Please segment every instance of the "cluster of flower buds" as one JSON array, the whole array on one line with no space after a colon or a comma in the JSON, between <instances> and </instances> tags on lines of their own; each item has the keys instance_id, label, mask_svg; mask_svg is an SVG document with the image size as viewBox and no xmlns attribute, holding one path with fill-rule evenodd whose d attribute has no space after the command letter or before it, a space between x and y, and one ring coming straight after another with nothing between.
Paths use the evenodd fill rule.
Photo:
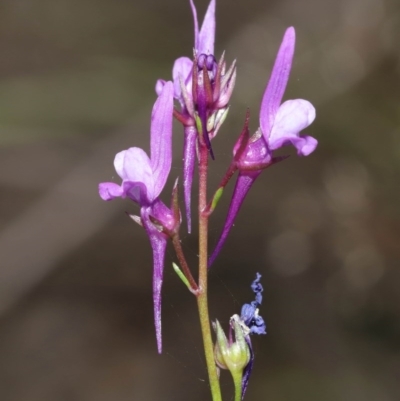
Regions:
<instances>
[{"instance_id":1,"label":"cluster of flower buds","mask_svg":"<svg viewBox=\"0 0 400 401\"><path fill-rule=\"evenodd\" d=\"M211 0L200 31L198 27L197 12L192 0L190 1L194 19L195 34L194 57L193 61L186 57L179 58L175 61L172 73L174 85L174 96L180 104L180 110L174 109L174 117L181 122L184 128L183 171L183 182L188 232L191 233L191 192L196 156L196 148L198 141L202 141L207 147L213 160L214 158L211 141L215 137L226 118L229 110L229 103L236 81L236 61L233 61L228 70L223 54L217 63L214 54L215 28L215 0ZM159 79L156 84L156 91L159 95L166 81Z\"/></svg>"},{"instance_id":2,"label":"cluster of flower buds","mask_svg":"<svg viewBox=\"0 0 400 401\"><path fill-rule=\"evenodd\" d=\"M227 71L223 53L220 62L216 63L214 55L210 54L207 55L203 53L199 55L195 52L192 73L191 91L190 92L184 84L182 76L179 74L179 79L181 94L183 101L183 106L180 112L175 110L174 116L182 123L184 127L196 127L197 131L209 150L213 159L214 157L211 145L211 141L217 134L228 113L229 108L228 104L233 91L236 79L236 65L235 60Z\"/></svg>"}]
</instances>

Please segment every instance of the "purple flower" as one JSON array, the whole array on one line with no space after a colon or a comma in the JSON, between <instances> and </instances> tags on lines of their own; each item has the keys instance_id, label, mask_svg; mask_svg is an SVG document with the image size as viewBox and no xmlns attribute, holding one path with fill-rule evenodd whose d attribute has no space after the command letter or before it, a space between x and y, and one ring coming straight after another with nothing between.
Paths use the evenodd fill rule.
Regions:
<instances>
[{"instance_id":1,"label":"purple flower","mask_svg":"<svg viewBox=\"0 0 400 401\"><path fill-rule=\"evenodd\" d=\"M183 178L184 195L188 232L191 233L191 192L196 156L196 147L200 136L210 152L212 158L214 158L210 140L215 137L228 112L228 104L236 81L236 68L235 61L228 70L223 56L217 64L214 55L215 27L215 0L211 0L207 10L200 31L197 16L197 11L192 0L190 0L194 21L194 62L186 57L181 57L176 60L173 67L174 96L180 103L180 111L175 110L175 117L184 125ZM165 83L164 79L156 82L156 92L159 93Z\"/></svg>"},{"instance_id":2,"label":"purple flower","mask_svg":"<svg viewBox=\"0 0 400 401\"><path fill-rule=\"evenodd\" d=\"M287 84L291 68L295 45L295 29L291 26L286 31L275 61L274 66L261 103L260 116L260 127L254 135L250 138L248 133L247 120L243 131L234 149L234 163L239 172L224 227L220 238L209 260L209 267L213 263L220 251L228 235L240 208L246 196L257 177L261 174L262 170L284 158L273 158L272 151L286 145L291 144L296 147L298 155L306 156L312 153L317 145L317 140L313 137L300 135L300 132L311 124L315 118L315 109L311 103L302 99L289 100L281 103Z\"/></svg>"},{"instance_id":3,"label":"purple flower","mask_svg":"<svg viewBox=\"0 0 400 401\"><path fill-rule=\"evenodd\" d=\"M199 30L198 26L197 11L195 6L192 0L190 0L194 21L195 48L198 54L209 54L214 55L215 29L215 7L216 3L215 0L211 0L207 9L201 29Z\"/></svg>"},{"instance_id":4,"label":"purple flower","mask_svg":"<svg viewBox=\"0 0 400 401\"><path fill-rule=\"evenodd\" d=\"M201 29L199 31L199 27L196 8L192 0L190 1L194 22L194 48L196 55L214 55L215 29L215 8L216 4L215 0L211 0L207 9ZM175 62L173 68L174 96L181 104L182 108L186 107L181 88L181 80L190 95L192 92L192 79L193 61L187 57L180 57ZM156 85L156 92L157 90L157 84L160 89L160 82L158 81Z\"/></svg>"},{"instance_id":5,"label":"purple flower","mask_svg":"<svg viewBox=\"0 0 400 401\"><path fill-rule=\"evenodd\" d=\"M302 99L288 100L281 104L282 99L286 88L290 73L295 46L295 31L293 27L289 27L286 31L275 62L270 79L268 83L262 99L260 114L260 125L263 136L271 150L275 150L285 145L290 143L296 147L298 155L306 156L314 151L318 143L315 138L308 136L300 136L300 132L311 124L315 118L315 109L311 103Z\"/></svg>"},{"instance_id":6,"label":"purple flower","mask_svg":"<svg viewBox=\"0 0 400 401\"><path fill-rule=\"evenodd\" d=\"M153 108L151 119L150 159L143 149L134 147L117 154L114 161L115 168L122 181L121 185L109 182L99 184L99 193L102 199L108 201L118 197L124 198L128 197L140 206L140 221L148 235L153 252L153 293L155 324L158 350L161 354L162 345L161 338L161 290L163 278L164 260L166 245L168 236L163 231L173 231L179 225L172 211L160 200L159 196L165 185L171 168L172 158L172 130L173 108L173 82L166 82Z\"/></svg>"},{"instance_id":7,"label":"purple flower","mask_svg":"<svg viewBox=\"0 0 400 401\"><path fill-rule=\"evenodd\" d=\"M207 9L201 29L198 28L197 10L192 0L190 1L194 22L194 49L196 56L210 56L214 62L215 22L215 8L216 4L215 0L211 0ZM174 87L174 97L180 102L182 110L193 117L193 104L188 104L188 100L190 103L192 99L186 99L182 90L182 86L188 95L192 96L192 82L193 60L187 57L181 57L175 60L172 72ZM155 89L158 95L160 93L166 80L160 79L156 83Z\"/></svg>"},{"instance_id":8,"label":"purple flower","mask_svg":"<svg viewBox=\"0 0 400 401\"><path fill-rule=\"evenodd\" d=\"M194 107L192 97L192 81L193 61L186 57L180 57L175 62L173 68L174 96L180 102L182 114L186 116L188 121L185 125L184 132L183 167L183 179L184 197L188 232L191 233L191 192L196 156L196 145L198 138L194 116ZM190 2L194 20L194 47L196 55L205 54L213 55L214 51L215 31L215 0L211 0L207 9L201 29L199 32L197 13L195 6L192 0Z\"/></svg>"}]
</instances>

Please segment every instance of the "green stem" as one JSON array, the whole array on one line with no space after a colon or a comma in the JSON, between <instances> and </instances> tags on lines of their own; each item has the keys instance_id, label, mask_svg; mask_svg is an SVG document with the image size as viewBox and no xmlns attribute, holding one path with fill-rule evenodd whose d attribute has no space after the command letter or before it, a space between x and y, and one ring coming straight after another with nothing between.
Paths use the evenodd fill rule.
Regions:
<instances>
[{"instance_id":1,"label":"green stem","mask_svg":"<svg viewBox=\"0 0 400 401\"><path fill-rule=\"evenodd\" d=\"M185 258L181 244L180 239L178 234L176 234L172 236L172 242L177 256L182 269L185 276L189 284L189 288L195 295L198 291L198 286L195 281L192 275L188 265Z\"/></svg>"},{"instance_id":2,"label":"green stem","mask_svg":"<svg viewBox=\"0 0 400 401\"><path fill-rule=\"evenodd\" d=\"M207 184L208 162L208 150L204 143L199 142L199 151L200 155L199 172L199 278L198 282L199 288L199 292L197 297L198 309L202 333L206 361L212 397L213 401L222 401L221 393L218 375L214 357L214 350L212 338L208 308L207 277L208 279L208 216L205 212L207 205Z\"/></svg>"},{"instance_id":3,"label":"green stem","mask_svg":"<svg viewBox=\"0 0 400 401\"><path fill-rule=\"evenodd\" d=\"M235 396L234 401L241 401L242 389L242 371L238 373L232 373L232 376L234 384L235 392Z\"/></svg>"}]
</instances>

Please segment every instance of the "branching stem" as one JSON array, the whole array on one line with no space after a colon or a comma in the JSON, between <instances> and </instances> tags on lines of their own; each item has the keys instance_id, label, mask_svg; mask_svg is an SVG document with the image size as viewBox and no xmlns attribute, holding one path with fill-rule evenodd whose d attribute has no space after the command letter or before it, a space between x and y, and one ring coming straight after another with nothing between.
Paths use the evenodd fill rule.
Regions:
<instances>
[{"instance_id":1,"label":"branching stem","mask_svg":"<svg viewBox=\"0 0 400 401\"><path fill-rule=\"evenodd\" d=\"M188 265L182 249L181 242L178 234L176 234L172 236L172 242L178 259L183 272L189 283L190 284L191 290L196 296L199 291L199 288L191 273L190 269Z\"/></svg>"}]
</instances>

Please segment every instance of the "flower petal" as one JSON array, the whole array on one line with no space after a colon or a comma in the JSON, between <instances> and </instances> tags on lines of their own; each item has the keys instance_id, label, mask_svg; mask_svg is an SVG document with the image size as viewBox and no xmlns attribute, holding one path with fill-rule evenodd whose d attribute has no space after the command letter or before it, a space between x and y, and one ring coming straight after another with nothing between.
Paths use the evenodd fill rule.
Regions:
<instances>
[{"instance_id":1,"label":"flower petal","mask_svg":"<svg viewBox=\"0 0 400 401\"><path fill-rule=\"evenodd\" d=\"M267 143L264 138L258 130L249 141L247 145L240 156L237 161L238 168L243 169L258 165L265 164L272 162L272 153L269 148Z\"/></svg>"},{"instance_id":2,"label":"flower petal","mask_svg":"<svg viewBox=\"0 0 400 401\"><path fill-rule=\"evenodd\" d=\"M240 318L249 329L251 334L266 334L266 325L264 319L259 315L259 311L258 309L262 302L262 297L263 287L260 282L261 274L257 273L256 275L256 279L252 282L251 287L255 295L255 300L249 303L244 304L241 310Z\"/></svg>"},{"instance_id":3,"label":"flower petal","mask_svg":"<svg viewBox=\"0 0 400 401\"><path fill-rule=\"evenodd\" d=\"M141 182L123 181L122 185L120 186L114 183L103 183L99 184L99 191L100 197L104 200L108 201L120 196L122 198L128 197L140 205L149 205L152 201L148 198L147 189L145 185Z\"/></svg>"},{"instance_id":4,"label":"flower petal","mask_svg":"<svg viewBox=\"0 0 400 401\"><path fill-rule=\"evenodd\" d=\"M185 127L184 143L183 164L183 179L184 197L186 212L187 225L188 229L188 233L191 233L191 191L194 172L196 157L197 130L193 127Z\"/></svg>"},{"instance_id":5,"label":"flower petal","mask_svg":"<svg viewBox=\"0 0 400 401\"><path fill-rule=\"evenodd\" d=\"M188 84L191 83L191 74L193 65L193 61L186 57L181 57L176 60L174 64L172 73L173 77L174 91L174 98L180 101L182 108L184 104L182 97L179 76L181 76L186 87L189 93L191 93L191 85Z\"/></svg>"},{"instance_id":6,"label":"flower petal","mask_svg":"<svg viewBox=\"0 0 400 401\"><path fill-rule=\"evenodd\" d=\"M227 217L224 225L222 233L214 250L209 259L208 264L208 268L212 265L222 248L232 227L236 217L244 200L252 185L256 179L260 174L262 170L258 171L244 173L240 171L237 179L234 190L229 208Z\"/></svg>"},{"instance_id":7,"label":"flower petal","mask_svg":"<svg viewBox=\"0 0 400 401\"><path fill-rule=\"evenodd\" d=\"M157 347L159 353L162 353L162 343L161 320L161 292L163 280L164 260L167 241L166 237L155 228L151 222L149 216L151 209L149 208L141 208L141 219L149 238L153 253L153 293L154 315L154 320L156 333Z\"/></svg>"},{"instance_id":8,"label":"flower petal","mask_svg":"<svg viewBox=\"0 0 400 401\"><path fill-rule=\"evenodd\" d=\"M193 0L190 0L190 3L192 11L194 22L194 37L195 49L197 49L198 48L199 36L198 20L197 15L197 11L195 6L193 2Z\"/></svg>"},{"instance_id":9,"label":"flower petal","mask_svg":"<svg viewBox=\"0 0 400 401\"><path fill-rule=\"evenodd\" d=\"M279 107L269 138L269 146L273 151L290 142L297 148L298 154L306 156L311 153L317 145L317 141L311 137L300 137L299 133L313 122L316 114L315 109L311 103L303 99L287 100Z\"/></svg>"},{"instance_id":10,"label":"flower petal","mask_svg":"<svg viewBox=\"0 0 400 401\"><path fill-rule=\"evenodd\" d=\"M141 148L133 147L118 153L115 158L114 163L115 168L119 176L125 181L135 183L142 183L146 189L147 196L151 202L155 198L154 191L154 184L153 173L150 160L145 152ZM122 192L126 193L126 189Z\"/></svg>"},{"instance_id":11,"label":"flower petal","mask_svg":"<svg viewBox=\"0 0 400 401\"><path fill-rule=\"evenodd\" d=\"M249 362L245 368L244 369L242 379L242 391L241 398L243 401L246 390L248 386L248 384L253 367L254 361L254 354L250 337L248 334L245 338L247 344L250 351L250 358Z\"/></svg>"},{"instance_id":12,"label":"flower petal","mask_svg":"<svg viewBox=\"0 0 400 401\"><path fill-rule=\"evenodd\" d=\"M247 326L251 329L249 326L250 326L250 323L254 317L255 313L256 313L257 307L259 305L256 305L252 303L249 304L245 303L242 307L240 317L246 325Z\"/></svg>"},{"instance_id":13,"label":"flower petal","mask_svg":"<svg viewBox=\"0 0 400 401\"><path fill-rule=\"evenodd\" d=\"M283 97L284 92L286 88L291 68L295 45L295 31L293 27L289 27L286 31L276 58L274 66L262 100L260 112L260 126L266 140L268 140L269 133L272 128L278 109Z\"/></svg>"},{"instance_id":14,"label":"flower petal","mask_svg":"<svg viewBox=\"0 0 400 401\"><path fill-rule=\"evenodd\" d=\"M318 142L314 137L308 136L304 135L306 136L295 137L297 138L291 138L290 141L296 148L299 156L307 156L313 152L316 148L318 144Z\"/></svg>"},{"instance_id":15,"label":"flower petal","mask_svg":"<svg viewBox=\"0 0 400 401\"><path fill-rule=\"evenodd\" d=\"M180 222L175 220L173 211L169 208L158 198L151 204L151 216L160 222L162 226L169 230L173 230Z\"/></svg>"},{"instance_id":16,"label":"flower petal","mask_svg":"<svg viewBox=\"0 0 400 401\"><path fill-rule=\"evenodd\" d=\"M108 182L104 182L106 183L100 183L98 188L100 197L104 200L107 201L111 200L117 197L121 197L123 193L123 188L119 185L114 183Z\"/></svg>"},{"instance_id":17,"label":"flower petal","mask_svg":"<svg viewBox=\"0 0 400 401\"><path fill-rule=\"evenodd\" d=\"M153 201L153 197L149 197L148 191L144 183L140 182L124 181L121 187L123 191L122 197L128 197L140 205L145 206L150 205Z\"/></svg>"},{"instance_id":18,"label":"flower petal","mask_svg":"<svg viewBox=\"0 0 400 401\"><path fill-rule=\"evenodd\" d=\"M151 166L153 174L154 186L154 191L152 194L154 198L158 196L162 190L166 182L171 168L172 158L172 133L173 111L173 85L171 81L165 83L161 93L154 105L151 118L151 138L150 142L151 156Z\"/></svg>"},{"instance_id":19,"label":"flower petal","mask_svg":"<svg viewBox=\"0 0 400 401\"><path fill-rule=\"evenodd\" d=\"M215 0L211 0L207 9L202 26L199 33L198 39L198 43L196 44L196 48L198 55L203 54L209 54L214 55L215 30L215 10L216 4Z\"/></svg>"},{"instance_id":20,"label":"flower petal","mask_svg":"<svg viewBox=\"0 0 400 401\"><path fill-rule=\"evenodd\" d=\"M260 305L262 302L262 297L263 299L262 293L264 290L262 285L260 281L261 277L262 277L260 273L257 272L256 275L256 279L252 282L251 287L255 295L255 302Z\"/></svg>"},{"instance_id":21,"label":"flower petal","mask_svg":"<svg viewBox=\"0 0 400 401\"><path fill-rule=\"evenodd\" d=\"M156 81L155 90L156 94L159 96L161 95L162 91L163 88L166 82L164 79L159 79Z\"/></svg>"}]
</instances>

